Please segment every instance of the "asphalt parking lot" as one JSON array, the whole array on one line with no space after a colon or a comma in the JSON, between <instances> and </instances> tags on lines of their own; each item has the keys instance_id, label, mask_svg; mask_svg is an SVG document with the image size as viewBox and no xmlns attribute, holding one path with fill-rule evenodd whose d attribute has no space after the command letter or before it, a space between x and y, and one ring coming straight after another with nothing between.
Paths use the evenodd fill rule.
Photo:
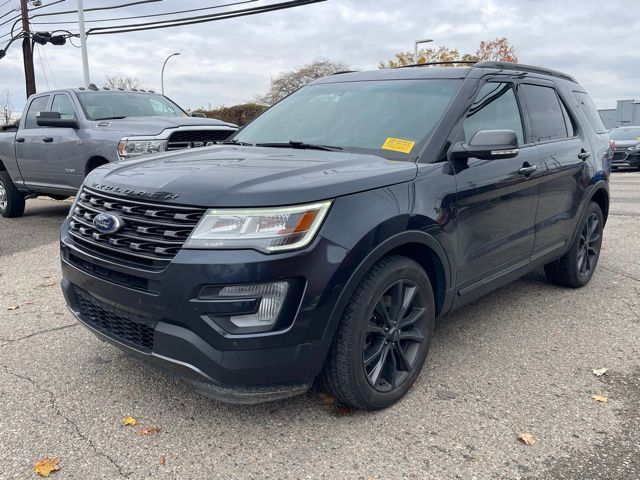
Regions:
<instances>
[{"instance_id":1,"label":"asphalt parking lot","mask_svg":"<svg viewBox=\"0 0 640 480\"><path fill-rule=\"evenodd\" d=\"M338 407L318 391L290 400L254 406L230 406L201 397L182 383L146 367L94 337L68 314L61 294L57 236L70 204L42 199L29 200L25 218L0 221L0 478L35 478L32 463L43 457L57 457L61 468L50 479L234 478L347 478L376 479L402 478L640 479L640 172L615 172L612 177L612 203L600 265L590 285L578 291L552 287L538 271L454 313L438 325L433 346L422 375L406 399L390 409L376 413L352 412ZM532 434L537 443L528 447L516 439L519 432ZM121 421L127 414L136 418L139 425L125 428ZM159 433L137 436L138 429L157 426ZM607 374L597 377L592 370L608 368ZM606 403L593 400L594 395L606 396Z\"/></svg>"}]
</instances>

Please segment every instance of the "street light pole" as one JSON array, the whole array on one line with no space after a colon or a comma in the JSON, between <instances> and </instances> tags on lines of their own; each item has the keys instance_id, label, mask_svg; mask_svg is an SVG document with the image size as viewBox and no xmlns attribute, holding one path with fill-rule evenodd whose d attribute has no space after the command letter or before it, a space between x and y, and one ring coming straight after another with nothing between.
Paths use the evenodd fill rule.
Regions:
<instances>
[{"instance_id":1,"label":"street light pole","mask_svg":"<svg viewBox=\"0 0 640 480\"><path fill-rule=\"evenodd\" d=\"M177 53L173 53L166 58L163 64L161 74L161 92L163 96L164 94L164 73L166 65L170 58L177 56L181 54L180 52L175 52Z\"/></svg>"},{"instance_id":2,"label":"street light pole","mask_svg":"<svg viewBox=\"0 0 640 480\"><path fill-rule=\"evenodd\" d=\"M433 39L426 39L422 40L419 40L415 41L414 56L414 63L417 64L418 62L418 47L420 44L429 43L433 42Z\"/></svg>"},{"instance_id":3,"label":"street light pole","mask_svg":"<svg viewBox=\"0 0 640 480\"><path fill-rule=\"evenodd\" d=\"M83 67L84 85L87 89L90 83L90 79L88 59L88 54L86 40L86 36L84 16L83 0L77 0L78 20L81 45Z\"/></svg>"}]
</instances>

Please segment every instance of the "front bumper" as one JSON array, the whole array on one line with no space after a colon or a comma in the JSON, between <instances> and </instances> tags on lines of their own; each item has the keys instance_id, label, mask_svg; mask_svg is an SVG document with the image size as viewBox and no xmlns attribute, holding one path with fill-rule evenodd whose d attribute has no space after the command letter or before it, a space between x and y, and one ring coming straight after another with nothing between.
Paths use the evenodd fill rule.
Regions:
<instances>
[{"instance_id":1,"label":"front bumper","mask_svg":"<svg viewBox=\"0 0 640 480\"><path fill-rule=\"evenodd\" d=\"M68 220L62 227L61 250L63 277L62 287L69 307L76 317L99 337L142 359L162 367L195 384L205 394L228 401L248 403L292 395L305 391L320 371L331 344L331 338L324 338L330 314L348 276L339 271L346 250L320 237L304 251L274 255L266 255L252 251L181 250L165 270L151 271L122 265L78 248L67 234ZM295 286L290 292L275 331L251 334L230 334L215 322L218 306L197 297L204 287L280 281L288 280Z\"/></svg>"}]
</instances>

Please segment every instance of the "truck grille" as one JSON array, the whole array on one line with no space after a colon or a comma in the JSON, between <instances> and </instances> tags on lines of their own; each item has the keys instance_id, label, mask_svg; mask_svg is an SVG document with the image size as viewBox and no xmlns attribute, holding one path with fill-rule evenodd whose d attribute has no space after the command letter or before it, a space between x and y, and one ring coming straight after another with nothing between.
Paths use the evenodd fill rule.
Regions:
<instances>
[{"instance_id":1,"label":"truck grille","mask_svg":"<svg viewBox=\"0 0 640 480\"><path fill-rule=\"evenodd\" d=\"M168 150L176 150L181 149L202 147L220 142L227 139L232 134L236 131L232 130L194 130L192 131L179 131L172 133L168 140Z\"/></svg>"},{"instance_id":2,"label":"truck grille","mask_svg":"<svg viewBox=\"0 0 640 480\"><path fill-rule=\"evenodd\" d=\"M201 208L184 207L162 204L156 204L102 194L83 187L76 204L69 227L69 233L76 245L80 248L109 259L117 263L145 267L149 269L163 269L173 259L206 211ZM117 213L125 224L120 230L112 234L100 233L93 224L94 217L103 212Z\"/></svg>"},{"instance_id":3,"label":"truck grille","mask_svg":"<svg viewBox=\"0 0 640 480\"><path fill-rule=\"evenodd\" d=\"M77 287L74 287L75 296L81 319L90 326L101 333L144 352L149 352L153 351L155 322L143 320L136 321L127 313L100 301L87 292Z\"/></svg>"}]
</instances>

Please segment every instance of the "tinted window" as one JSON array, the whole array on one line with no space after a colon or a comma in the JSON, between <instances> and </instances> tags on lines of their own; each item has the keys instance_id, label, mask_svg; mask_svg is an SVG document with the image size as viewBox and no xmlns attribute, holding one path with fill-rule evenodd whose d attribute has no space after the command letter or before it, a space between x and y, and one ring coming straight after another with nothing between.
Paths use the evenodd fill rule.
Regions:
<instances>
[{"instance_id":1,"label":"tinted window","mask_svg":"<svg viewBox=\"0 0 640 480\"><path fill-rule=\"evenodd\" d=\"M75 110L70 98L64 94L54 94L51 110L55 112L59 112L62 119L75 119L76 117Z\"/></svg>"},{"instance_id":2,"label":"tinted window","mask_svg":"<svg viewBox=\"0 0 640 480\"><path fill-rule=\"evenodd\" d=\"M49 97L47 94L46 96L38 97L34 99L31 103L25 119L25 124L24 128L38 128L36 118L41 111L45 111L48 103Z\"/></svg>"},{"instance_id":3,"label":"tinted window","mask_svg":"<svg viewBox=\"0 0 640 480\"><path fill-rule=\"evenodd\" d=\"M482 87L469 111L468 115L464 122L465 141L469 142L476 133L481 130L512 130L517 134L519 144L524 144L522 121L514 91L510 84L504 83L487 83Z\"/></svg>"},{"instance_id":4,"label":"tinted window","mask_svg":"<svg viewBox=\"0 0 640 480\"><path fill-rule=\"evenodd\" d=\"M606 133L607 131L604 125L595 105L591 99L588 94L581 92L574 92L574 95L584 113L586 115L589 122L596 133L601 134Z\"/></svg>"},{"instance_id":5,"label":"tinted window","mask_svg":"<svg viewBox=\"0 0 640 480\"><path fill-rule=\"evenodd\" d=\"M133 92L97 91L99 92L78 92L78 98L86 116L90 120L102 120L131 117L166 116L171 117L184 117L189 116L181 109L165 97L156 94Z\"/></svg>"},{"instance_id":6,"label":"tinted window","mask_svg":"<svg viewBox=\"0 0 640 480\"><path fill-rule=\"evenodd\" d=\"M348 150L366 151L389 158L400 159L414 158L439 122L460 85L460 80L429 79L425 80L397 80L340 82L311 85L303 88L270 109L235 136L236 140L253 144L260 143L286 143L294 141L338 147Z\"/></svg>"},{"instance_id":7,"label":"tinted window","mask_svg":"<svg viewBox=\"0 0 640 480\"><path fill-rule=\"evenodd\" d=\"M567 138L568 134L562 109L558 96L554 89L549 87L537 86L524 84L520 88L525 100L526 108L531 122L532 138L533 142L543 142Z\"/></svg>"}]
</instances>

